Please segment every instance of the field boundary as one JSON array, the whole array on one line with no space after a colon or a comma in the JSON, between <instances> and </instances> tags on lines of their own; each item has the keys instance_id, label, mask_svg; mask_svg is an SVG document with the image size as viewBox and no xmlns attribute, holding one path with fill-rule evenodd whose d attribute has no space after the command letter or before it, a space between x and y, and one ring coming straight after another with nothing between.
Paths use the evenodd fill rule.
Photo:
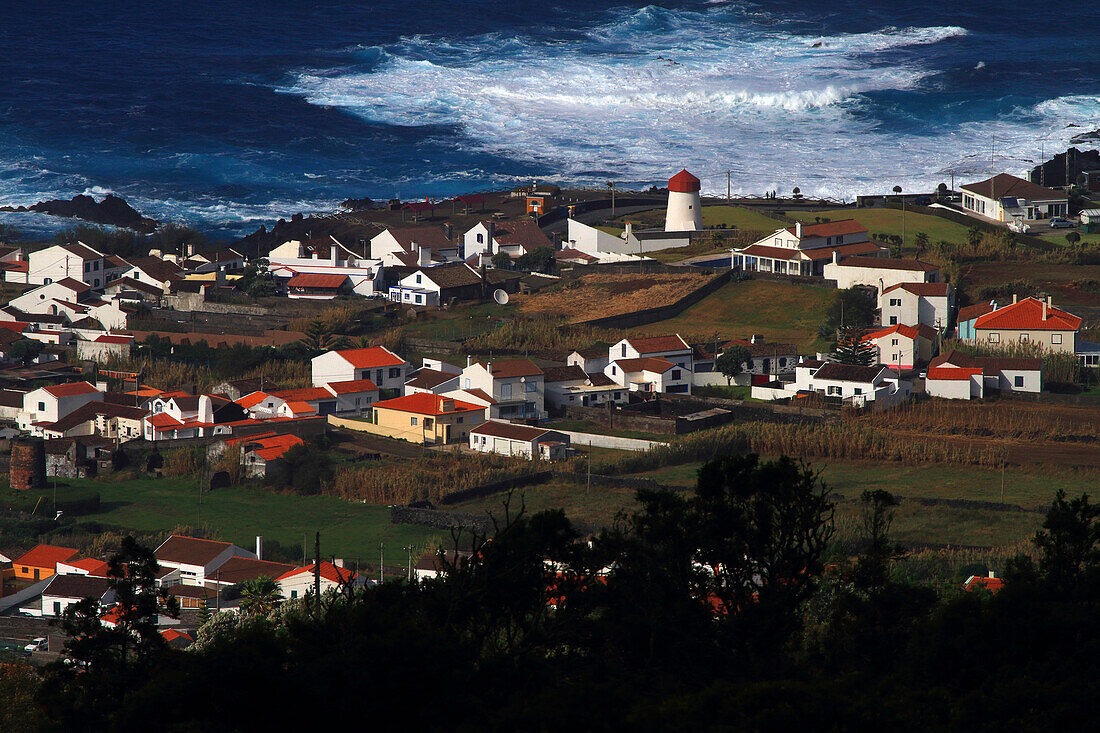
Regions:
<instances>
[{"instance_id":1,"label":"field boundary","mask_svg":"<svg viewBox=\"0 0 1100 733\"><path fill-rule=\"evenodd\" d=\"M608 329L617 328L628 328L646 325L673 318L730 282L732 271L727 271L714 276L711 280L672 303L667 305L582 321L574 325Z\"/></svg>"}]
</instances>

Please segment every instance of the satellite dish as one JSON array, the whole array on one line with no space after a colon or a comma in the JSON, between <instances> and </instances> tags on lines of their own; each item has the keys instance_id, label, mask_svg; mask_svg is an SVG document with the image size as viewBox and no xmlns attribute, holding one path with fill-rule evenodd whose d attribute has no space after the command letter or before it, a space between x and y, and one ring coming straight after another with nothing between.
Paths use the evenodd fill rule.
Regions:
<instances>
[{"instance_id":1,"label":"satellite dish","mask_svg":"<svg viewBox=\"0 0 1100 733\"><path fill-rule=\"evenodd\" d=\"M509 298L508 294L505 290L497 288L494 292L492 297L495 302L499 305L505 305L509 302Z\"/></svg>"}]
</instances>

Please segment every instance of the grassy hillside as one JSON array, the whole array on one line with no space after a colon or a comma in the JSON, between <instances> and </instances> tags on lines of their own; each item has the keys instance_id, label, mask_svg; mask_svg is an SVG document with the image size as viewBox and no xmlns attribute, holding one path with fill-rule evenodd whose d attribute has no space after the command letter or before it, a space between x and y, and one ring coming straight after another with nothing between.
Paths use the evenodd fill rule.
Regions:
<instances>
[{"instance_id":1,"label":"grassy hillside","mask_svg":"<svg viewBox=\"0 0 1100 733\"><path fill-rule=\"evenodd\" d=\"M845 219L855 219L865 226L872 235L879 233L902 236L902 211L892 209L857 209L853 208L827 211L803 212L791 212L791 216L813 224L816 217L827 218L833 221ZM942 240L959 243L964 241L969 227L935 216L906 211L904 216L906 244L912 245L916 232L924 232L932 243Z\"/></svg>"}]
</instances>

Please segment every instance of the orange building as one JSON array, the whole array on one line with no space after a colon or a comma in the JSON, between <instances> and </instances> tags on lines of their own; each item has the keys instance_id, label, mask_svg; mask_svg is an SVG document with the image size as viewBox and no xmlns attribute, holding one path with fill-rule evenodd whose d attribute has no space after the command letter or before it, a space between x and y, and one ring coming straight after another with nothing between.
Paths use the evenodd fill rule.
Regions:
<instances>
[{"instance_id":1,"label":"orange building","mask_svg":"<svg viewBox=\"0 0 1100 733\"><path fill-rule=\"evenodd\" d=\"M36 581L50 577L56 573L56 566L58 562L65 562L76 557L80 553L76 549L44 544L40 544L13 561L14 573L16 578Z\"/></svg>"}]
</instances>

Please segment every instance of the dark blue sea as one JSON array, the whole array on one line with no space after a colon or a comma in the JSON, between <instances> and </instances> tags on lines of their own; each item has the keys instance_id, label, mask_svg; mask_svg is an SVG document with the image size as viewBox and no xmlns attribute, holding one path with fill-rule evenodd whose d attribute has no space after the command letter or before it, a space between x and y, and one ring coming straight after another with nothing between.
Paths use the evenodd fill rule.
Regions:
<instances>
[{"instance_id":1,"label":"dark blue sea","mask_svg":"<svg viewBox=\"0 0 1100 733\"><path fill-rule=\"evenodd\" d=\"M55 2L7 2L8 11L0 29L0 204L28 204L43 198L115 191L148 215L232 234L298 211L326 210L347 197L435 197L529 181L618 182L621 187L650 185L686 166L703 178L705 189L725 193L729 170L734 192L790 191L843 198L900 185L907 190L930 189L954 172L964 178L986 174L992 167L1023 174L1042 153L1065 148L1071 136L1100 127L1100 4L1063 1L877 2L607 2L600 0L281 2L274 0ZM19 227L48 226L22 217Z\"/></svg>"}]
</instances>

